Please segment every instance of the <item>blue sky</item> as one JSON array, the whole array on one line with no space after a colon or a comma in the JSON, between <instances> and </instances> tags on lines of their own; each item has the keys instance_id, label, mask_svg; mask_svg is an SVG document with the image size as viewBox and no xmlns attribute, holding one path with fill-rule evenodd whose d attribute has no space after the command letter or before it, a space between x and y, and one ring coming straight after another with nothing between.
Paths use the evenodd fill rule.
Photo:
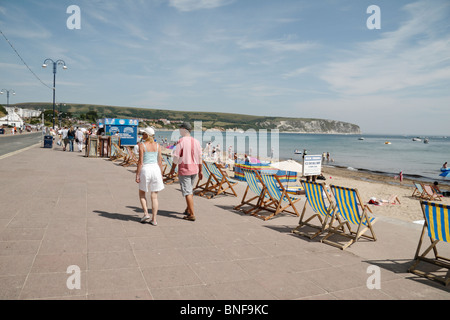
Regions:
<instances>
[{"instance_id":1,"label":"blue sky","mask_svg":"<svg viewBox=\"0 0 450 320\"><path fill-rule=\"evenodd\" d=\"M364 133L399 134L450 135L450 2L446 0L397 1L363 0L122 0L57 0L0 0L0 29L39 78L51 88L53 76L51 68L41 69L45 58L65 60L69 70L57 69L56 98L58 102L81 103L193 111L226 112L261 115L330 119L357 123ZM29 102L52 102L52 92L27 69L4 38L0 36L0 88L15 90L16 95L11 97L10 103ZM66 12L70 4L80 7L81 29L68 30L66 21L72 16ZM381 10L380 29L368 29L366 22L372 14L366 11L370 5L377 5ZM6 104L6 96L2 94L0 103Z\"/></svg>"}]
</instances>

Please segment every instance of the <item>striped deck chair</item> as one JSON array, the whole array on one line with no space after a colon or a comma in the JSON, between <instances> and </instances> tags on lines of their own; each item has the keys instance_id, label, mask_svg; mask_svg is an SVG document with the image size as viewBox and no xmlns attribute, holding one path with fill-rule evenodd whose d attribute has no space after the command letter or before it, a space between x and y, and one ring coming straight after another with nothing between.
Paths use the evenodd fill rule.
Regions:
<instances>
[{"instance_id":1,"label":"striped deck chair","mask_svg":"<svg viewBox=\"0 0 450 320\"><path fill-rule=\"evenodd\" d=\"M167 174L166 172L163 176L163 182L166 184L171 184L176 181L178 180L178 165L175 169L175 172L172 174L170 174L173 163L172 159L170 156L166 155L164 155L163 158L167 165Z\"/></svg>"},{"instance_id":2,"label":"striped deck chair","mask_svg":"<svg viewBox=\"0 0 450 320\"><path fill-rule=\"evenodd\" d=\"M208 191L213 193L212 197L222 194L228 194L233 195L237 197L237 195L233 187L239 182L234 182L230 180L227 174L215 163L205 162L208 170L209 170L211 176L210 185L207 190Z\"/></svg>"},{"instance_id":3,"label":"striped deck chair","mask_svg":"<svg viewBox=\"0 0 450 320\"><path fill-rule=\"evenodd\" d=\"M413 264L407 271L439 282L447 286L450 282L450 258L439 256L437 248L437 244L442 241L448 243L450 240L450 206L426 201L421 201L421 206L425 221L422 232L416 252ZM417 269L418 264L422 261L434 265L441 268L447 269L446 274L444 277L438 275L438 271L431 271L425 272ZM430 240L431 244L428 248L421 253L420 252L426 229L428 232L428 236ZM434 258L427 258L426 256L432 249L434 253Z\"/></svg>"},{"instance_id":4,"label":"striped deck chair","mask_svg":"<svg viewBox=\"0 0 450 320\"><path fill-rule=\"evenodd\" d=\"M247 183L247 187L244 194L240 204L234 207L234 210L242 210L246 215L257 209L266 205L265 199L270 199L266 191L261 184L259 175L258 171L250 169L243 169L244 176ZM254 196L250 198L245 199L249 193L249 191L253 192ZM240 208L245 205L249 205L251 207L245 210Z\"/></svg>"},{"instance_id":5,"label":"striped deck chair","mask_svg":"<svg viewBox=\"0 0 450 320\"><path fill-rule=\"evenodd\" d=\"M414 182L415 189L414 190L412 195L410 196L414 197L414 196L419 198L423 198L422 197L424 193L424 190L422 184Z\"/></svg>"},{"instance_id":6,"label":"striped deck chair","mask_svg":"<svg viewBox=\"0 0 450 320\"><path fill-rule=\"evenodd\" d=\"M207 166L205 161L203 161L202 164L202 170L203 178L202 180L198 179L197 183L194 189L194 194L197 194L203 197L208 190L208 189L211 185L211 180L212 178L209 170Z\"/></svg>"},{"instance_id":7,"label":"striped deck chair","mask_svg":"<svg viewBox=\"0 0 450 320\"><path fill-rule=\"evenodd\" d=\"M328 229L329 227L328 221L331 220L332 215L335 205L332 200L330 194L326 190L325 183L320 183L305 181L302 182L306 195L307 202L306 200L299 222L299 224L292 232L299 235L308 237L308 238L312 239ZM318 231L312 234L299 230L305 226L316 229ZM314 214L304 221L306 210L308 206L313 210ZM309 222L315 218L318 220L319 224L314 225Z\"/></svg>"},{"instance_id":8,"label":"striped deck chair","mask_svg":"<svg viewBox=\"0 0 450 320\"><path fill-rule=\"evenodd\" d=\"M442 201L442 200L441 196L437 194L434 188L429 185L423 185L424 192L422 196L422 199L432 201Z\"/></svg>"},{"instance_id":9,"label":"striped deck chair","mask_svg":"<svg viewBox=\"0 0 450 320\"><path fill-rule=\"evenodd\" d=\"M122 163L121 164L122 166L127 167L133 165L137 165L139 160L138 158L131 148L132 147L127 146L126 148L128 156L128 159Z\"/></svg>"},{"instance_id":10,"label":"striped deck chair","mask_svg":"<svg viewBox=\"0 0 450 320\"><path fill-rule=\"evenodd\" d=\"M300 216L295 206L295 203L302 199L298 197L288 194L286 190L280 180L276 175L268 174L261 172L260 176L261 182L267 193L271 201L267 201L264 206L260 206L252 215L254 215L266 221L277 215L282 212L289 213L298 216ZM257 214L262 210L272 211L272 213L268 216ZM291 207L293 211L287 210Z\"/></svg>"},{"instance_id":11,"label":"striped deck chair","mask_svg":"<svg viewBox=\"0 0 450 320\"><path fill-rule=\"evenodd\" d=\"M373 225L377 219L369 216L368 212L372 210L366 205L364 205L357 189L348 188L331 185L331 189L334 195L336 206L330 223L330 227L328 233L321 241L328 244L341 248L343 250L352 244L358 241L361 237L375 241L377 240L373 229ZM339 242L328 240L333 234L338 234L350 239L347 243L341 244ZM337 227L333 227L333 221L339 217L343 219L342 220ZM356 232L352 231L351 224L358 226ZM369 230L371 235L364 234ZM344 231L347 226L348 232Z\"/></svg>"},{"instance_id":12,"label":"striped deck chair","mask_svg":"<svg viewBox=\"0 0 450 320\"><path fill-rule=\"evenodd\" d=\"M116 154L112 157L110 159L114 162L120 160L122 160L123 161L127 159L128 155L115 143L113 143L113 145L116 150Z\"/></svg>"}]
</instances>

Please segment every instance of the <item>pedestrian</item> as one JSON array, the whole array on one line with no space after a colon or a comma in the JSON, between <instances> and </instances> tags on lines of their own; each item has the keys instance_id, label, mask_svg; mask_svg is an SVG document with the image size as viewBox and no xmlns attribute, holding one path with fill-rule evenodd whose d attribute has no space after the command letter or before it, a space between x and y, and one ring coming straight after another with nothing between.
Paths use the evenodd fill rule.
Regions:
<instances>
[{"instance_id":1,"label":"pedestrian","mask_svg":"<svg viewBox=\"0 0 450 320\"><path fill-rule=\"evenodd\" d=\"M78 127L75 133L75 138L77 145L78 151L82 153L84 141L84 134L80 127Z\"/></svg>"},{"instance_id":2,"label":"pedestrian","mask_svg":"<svg viewBox=\"0 0 450 320\"><path fill-rule=\"evenodd\" d=\"M68 129L67 127L63 127L65 128L61 130L61 136L63 144L63 151L66 151L68 143L69 143L68 136Z\"/></svg>"},{"instance_id":3,"label":"pedestrian","mask_svg":"<svg viewBox=\"0 0 450 320\"><path fill-rule=\"evenodd\" d=\"M75 131L72 125L68 131L68 137L69 147L69 151L72 152L74 151L75 132Z\"/></svg>"},{"instance_id":4,"label":"pedestrian","mask_svg":"<svg viewBox=\"0 0 450 320\"><path fill-rule=\"evenodd\" d=\"M183 197L185 197L186 204L187 206L184 212L186 216L182 219L192 221L196 220L194 209L194 202L193 193L194 183L198 175L199 180L203 179L202 168L202 149L199 141L191 137L192 126L187 122L183 122L179 128L182 138L177 143L173 156L173 164L170 172L170 176L174 174L176 166L178 165L178 176Z\"/></svg>"},{"instance_id":5,"label":"pedestrian","mask_svg":"<svg viewBox=\"0 0 450 320\"><path fill-rule=\"evenodd\" d=\"M163 172L161 150L159 144L155 142L154 135L155 133L153 128L148 127L140 131L143 133L143 142L139 143L139 157L136 174L136 181L139 185L139 198L144 214L143 218L141 219L141 223L145 223L151 219L150 223L156 227L157 223L156 219L159 206L158 199L158 192L164 190L164 183L162 177L162 170ZM147 191L151 193L152 217L148 214L148 208L146 195Z\"/></svg>"}]
</instances>

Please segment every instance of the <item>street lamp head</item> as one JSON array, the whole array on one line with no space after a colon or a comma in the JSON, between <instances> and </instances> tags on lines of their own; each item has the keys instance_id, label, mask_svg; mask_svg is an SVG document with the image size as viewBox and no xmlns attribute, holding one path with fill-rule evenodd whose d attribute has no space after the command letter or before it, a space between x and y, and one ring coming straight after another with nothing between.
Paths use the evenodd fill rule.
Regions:
<instances>
[{"instance_id":1,"label":"street lamp head","mask_svg":"<svg viewBox=\"0 0 450 320\"><path fill-rule=\"evenodd\" d=\"M44 63L42 66L42 68L46 68L48 66Z\"/></svg>"},{"instance_id":2,"label":"street lamp head","mask_svg":"<svg viewBox=\"0 0 450 320\"><path fill-rule=\"evenodd\" d=\"M68 68L65 64L63 67L64 70L68 69Z\"/></svg>"}]
</instances>

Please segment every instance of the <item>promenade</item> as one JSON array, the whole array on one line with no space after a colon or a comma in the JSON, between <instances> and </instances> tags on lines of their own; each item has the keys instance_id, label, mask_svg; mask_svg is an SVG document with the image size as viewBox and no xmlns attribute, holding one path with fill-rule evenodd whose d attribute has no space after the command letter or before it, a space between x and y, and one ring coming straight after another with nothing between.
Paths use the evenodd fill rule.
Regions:
<instances>
[{"instance_id":1,"label":"promenade","mask_svg":"<svg viewBox=\"0 0 450 320\"><path fill-rule=\"evenodd\" d=\"M125 168L104 158L85 158L81 152L64 152L56 144L54 149L46 149L36 146L0 160L0 180L2 187L0 194L0 299L75 299L234 300L347 299L392 300L427 299L450 300L450 288L406 272L415 254L421 230L420 225L392 220L382 219L375 224L376 242L362 240L344 251L320 242L320 237L310 240L289 233L296 226L299 218L284 214L266 222L231 209L241 201L246 185L240 182L236 189L239 197L221 196L210 200L195 196L197 222L182 220L185 204L177 183L168 186L159 195L158 226L138 223L142 214L133 167ZM67 273L69 265L80 269L80 288L70 288L75 273ZM371 289L368 280L373 274L373 265L380 271L380 287ZM300 212L303 207L304 199L296 205Z\"/></svg>"}]
</instances>

